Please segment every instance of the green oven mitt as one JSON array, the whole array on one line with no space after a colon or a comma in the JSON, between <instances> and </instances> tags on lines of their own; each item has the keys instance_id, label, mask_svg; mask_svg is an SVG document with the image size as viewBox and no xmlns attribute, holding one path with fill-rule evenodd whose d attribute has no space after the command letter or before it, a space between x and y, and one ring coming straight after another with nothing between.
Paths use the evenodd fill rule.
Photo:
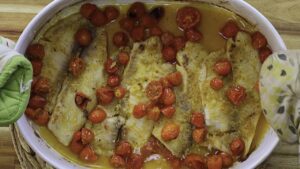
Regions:
<instances>
[{"instance_id":1,"label":"green oven mitt","mask_svg":"<svg viewBox=\"0 0 300 169\"><path fill-rule=\"evenodd\" d=\"M0 36L0 126L4 126L12 123L18 120L25 110L30 96L30 90L32 79L32 67L30 62L22 55L18 53L13 50L14 46L14 42L11 41Z\"/></svg>"},{"instance_id":2,"label":"green oven mitt","mask_svg":"<svg viewBox=\"0 0 300 169\"><path fill-rule=\"evenodd\" d=\"M261 70L260 81L260 88L261 102L264 114L270 124L274 129L277 133L280 138L285 141L290 143L299 142L300 128L300 51L284 51L286 52L276 53L272 54L264 63Z\"/></svg>"}]
</instances>

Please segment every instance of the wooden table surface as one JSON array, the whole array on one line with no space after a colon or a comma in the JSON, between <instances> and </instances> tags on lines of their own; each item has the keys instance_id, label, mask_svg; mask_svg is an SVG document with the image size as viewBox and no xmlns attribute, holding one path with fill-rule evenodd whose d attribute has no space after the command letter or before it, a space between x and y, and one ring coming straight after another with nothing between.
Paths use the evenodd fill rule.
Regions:
<instances>
[{"instance_id":1,"label":"wooden table surface","mask_svg":"<svg viewBox=\"0 0 300 169\"><path fill-rule=\"evenodd\" d=\"M289 49L300 49L300 0L246 0L264 14L274 25L281 35ZM16 41L29 21L46 5L52 0L0 0L0 35L1 35ZM261 169L300 169L300 157L299 153L300 149L299 145L290 145L283 143L279 143L279 144L269 158L258 168ZM0 169L8 169L21 168L14 150L8 127L0 127Z\"/></svg>"}]
</instances>

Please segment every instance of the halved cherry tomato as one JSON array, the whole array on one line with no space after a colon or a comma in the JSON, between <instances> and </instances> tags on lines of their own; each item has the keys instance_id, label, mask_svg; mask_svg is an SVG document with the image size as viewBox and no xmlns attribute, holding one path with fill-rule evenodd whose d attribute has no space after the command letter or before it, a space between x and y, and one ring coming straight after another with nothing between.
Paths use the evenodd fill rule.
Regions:
<instances>
[{"instance_id":1,"label":"halved cherry tomato","mask_svg":"<svg viewBox=\"0 0 300 169\"><path fill-rule=\"evenodd\" d=\"M201 15L198 9L197 9L193 7L183 7L179 9L177 13L176 20L178 27L184 30L186 30L195 27L200 23L201 19Z\"/></svg>"},{"instance_id":2,"label":"halved cherry tomato","mask_svg":"<svg viewBox=\"0 0 300 169\"><path fill-rule=\"evenodd\" d=\"M117 75L110 75L107 80L107 84L111 87L115 87L119 85L120 85L120 81L121 81L120 77Z\"/></svg>"},{"instance_id":3,"label":"halved cherry tomato","mask_svg":"<svg viewBox=\"0 0 300 169\"><path fill-rule=\"evenodd\" d=\"M98 156L97 156L92 148L88 145L87 146L86 145L80 153L79 158L84 161L89 162L94 162L98 160Z\"/></svg>"},{"instance_id":4,"label":"halved cherry tomato","mask_svg":"<svg viewBox=\"0 0 300 169\"><path fill-rule=\"evenodd\" d=\"M130 57L128 53L129 52L125 52L123 51L119 53L118 56L118 62L123 65L127 65L129 61Z\"/></svg>"},{"instance_id":5,"label":"halved cherry tomato","mask_svg":"<svg viewBox=\"0 0 300 169\"><path fill-rule=\"evenodd\" d=\"M84 147L84 146L81 142L81 131L78 131L74 133L73 136L72 141L71 141L69 146L72 152L78 154L81 152Z\"/></svg>"},{"instance_id":6,"label":"halved cherry tomato","mask_svg":"<svg viewBox=\"0 0 300 169\"><path fill-rule=\"evenodd\" d=\"M244 101L247 95L246 93L246 89L243 87L239 85L233 85L235 86L230 87L227 92L227 94L226 92L227 97L231 103L238 106L239 105Z\"/></svg>"},{"instance_id":7,"label":"halved cherry tomato","mask_svg":"<svg viewBox=\"0 0 300 169\"><path fill-rule=\"evenodd\" d=\"M99 27L103 26L108 22L107 19L106 15L101 11L102 10L97 9L91 14L90 19L90 21L94 26Z\"/></svg>"},{"instance_id":8,"label":"halved cherry tomato","mask_svg":"<svg viewBox=\"0 0 300 169\"><path fill-rule=\"evenodd\" d=\"M150 16L146 14L144 15L140 18L139 19L139 24L144 27L146 28L150 28L156 25L157 24L157 20Z\"/></svg>"},{"instance_id":9,"label":"halved cherry tomato","mask_svg":"<svg viewBox=\"0 0 300 169\"><path fill-rule=\"evenodd\" d=\"M106 6L104 10L104 12L108 21L109 22L114 20L118 18L120 14L119 10L114 6Z\"/></svg>"},{"instance_id":10,"label":"halved cherry tomato","mask_svg":"<svg viewBox=\"0 0 300 169\"><path fill-rule=\"evenodd\" d=\"M223 153L220 153L220 155L222 158L222 166L225 168L231 167L233 164L233 159L231 155L225 152L221 152Z\"/></svg>"},{"instance_id":11,"label":"halved cherry tomato","mask_svg":"<svg viewBox=\"0 0 300 169\"><path fill-rule=\"evenodd\" d=\"M173 45L174 39L175 38L173 34L170 32L164 32L161 36L160 38L163 45L165 46L169 46Z\"/></svg>"},{"instance_id":12,"label":"halved cherry tomato","mask_svg":"<svg viewBox=\"0 0 300 169\"><path fill-rule=\"evenodd\" d=\"M222 79L218 77L213 78L210 82L210 87L215 90L221 90L219 89L223 88L224 84Z\"/></svg>"},{"instance_id":13,"label":"halved cherry tomato","mask_svg":"<svg viewBox=\"0 0 300 169\"><path fill-rule=\"evenodd\" d=\"M162 114L166 117L169 118L171 118L174 114L176 111L175 107L171 105L172 106L168 106L161 109Z\"/></svg>"},{"instance_id":14,"label":"halved cherry tomato","mask_svg":"<svg viewBox=\"0 0 300 169\"><path fill-rule=\"evenodd\" d=\"M26 51L26 55L28 55L28 58L32 60L39 60L43 59L44 55L45 57L45 53L44 46L42 44L34 43L36 44L32 44L28 46Z\"/></svg>"},{"instance_id":15,"label":"halved cherry tomato","mask_svg":"<svg viewBox=\"0 0 300 169\"><path fill-rule=\"evenodd\" d=\"M192 123L195 127L200 128L204 128L205 126L205 118L203 113L199 112L194 112L193 114L192 112L191 121L191 125Z\"/></svg>"},{"instance_id":16,"label":"halved cherry tomato","mask_svg":"<svg viewBox=\"0 0 300 169\"><path fill-rule=\"evenodd\" d=\"M222 76L226 76L231 73L232 69L232 67L230 61L227 59L222 59L218 61L214 66L214 70L217 74Z\"/></svg>"},{"instance_id":17,"label":"halved cherry tomato","mask_svg":"<svg viewBox=\"0 0 300 169\"><path fill-rule=\"evenodd\" d=\"M46 99L40 96L36 95L35 95L31 97L28 104L29 107L35 109L40 108L44 108L44 107L47 103Z\"/></svg>"},{"instance_id":18,"label":"halved cherry tomato","mask_svg":"<svg viewBox=\"0 0 300 169\"><path fill-rule=\"evenodd\" d=\"M85 109L88 103L89 101L90 103L91 99L87 97L84 93L80 92L77 92L75 96L75 102L78 108L79 107L81 109Z\"/></svg>"},{"instance_id":19,"label":"halved cherry tomato","mask_svg":"<svg viewBox=\"0 0 300 169\"><path fill-rule=\"evenodd\" d=\"M207 160L207 165L208 169L222 169L222 157L218 155L211 155L213 156L209 156Z\"/></svg>"},{"instance_id":20,"label":"halved cherry tomato","mask_svg":"<svg viewBox=\"0 0 300 169\"><path fill-rule=\"evenodd\" d=\"M130 6L130 7L128 11L128 14L127 15L131 18L137 18L143 16L147 11L145 6L144 3L140 2L136 2L134 3Z\"/></svg>"},{"instance_id":21,"label":"halved cherry tomato","mask_svg":"<svg viewBox=\"0 0 300 169\"><path fill-rule=\"evenodd\" d=\"M92 40L92 35L89 29L85 28L80 28L76 33L74 37L75 41L81 46L85 47L91 44Z\"/></svg>"},{"instance_id":22,"label":"halved cherry tomato","mask_svg":"<svg viewBox=\"0 0 300 169\"><path fill-rule=\"evenodd\" d=\"M177 72L171 73L166 77L169 82L174 86L179 86L182 82L182 75L179 71L175 71Z\"/></svg>"},{"instance_id":23,"label":"halved cherry tomato","mask_svg":"<svg viewBox=\"0 0 300 169\"><path fill-rule=\"evenodd\" d=\"M118 88L115 88L114 94L117 99L121 99L125 96L126 92L126 89L124 87L120 86L116 87Z\"/></svg>"},{"instance_id":24,"label":"halved cherry tomato","mask_svg":"<svg viewBox=\"0 0 300 169\"><path fill-rule=\"evenodd\" d=\"M86 128L82 128L81 131L81 140L82 144L86 145L87 144L91 143L94 138L94 134L91 130Z\"/></svg>"},{"instance_id":25,"label":"halved cherry tomato","mask_svg":"<svg viewBox=\"0 0 300 169\"><path fill-rule=\"evenodd\" d=\"M145 31L144 27L140 26L136 26L138 27L134 27L130 34L133 40L133 41L138 42L143 41L145 38Z\"/></svg>"},{"instance_id":26,"label":"halved cherry tomato","mask_svg":"<svg viewBox=\"0 0 300 169\"><path fill-rule=\"evenodd\" d=\"M134 106L133 111L133 116L138 119L139 119L145 116L147 112L146 111L147 108L145 104L140 103L140 104Z\"/></svg>"},{"instance_id":27,"label":"halved cherry tomato","mask_svg":"<svg viewBox=\"0 0 300 169\"><path fill-rule=\"evenodd\" d=\"M149 31L151 36L161 36L162 35L162 31L160 27L158 26L153 26L155 27L151 27Z\"/></svg>"},{"instance_id":28,"label":"halved cherry tomato","mask_svg":"<svg viewBox=\"0 0 300 169\"><path fill-rule=\"evenodd\" d=\"M40 75L42 70L43 64L43 62L39 60L31 60L31 62L33 70L33 75L36 76Z\"/></svg>"},{"instance_id":29,"label":"halved cherry tomato","mask_svg":"<svg viewBox=\"0 0 300 169\"><path fill-rule=\"evenodd\" d=\"M178 51L184 48L186 43L186 39L184 37L180 36L176 37L174 39L174 44L173 45L176 50L177 51Z\"/></svg>"},{"instance_id":30,"label":"halved cherry tomato","mask_svg":"<svg viewBox=\"0 0 300 169\"><path fill-rule=\"evenodd\" d=\"M231 20L229 21L228 21L220 31L221 36L226 39L233 38L236 36L240 29L239 28L236 22Z\"/></svg>"},{"instance_id":31,"label":"halved cherry tomato","mask_svg":"<svg viewBox=\"0 0 300 169\"><path fill-rule=\"evenodd\" d=\"M238 156L242 155L244 151L245 147L245 145L244 141L240 138L237 138L233 139L230 145L230 148L233 155Z\"/></svg>"},{"instance_id":32,"label":"halved cherry tomato","mask_svg":"<svg viewBox=\"0 0 300 169\"><path fill-rule=\"evenodd\" d=\"M163 47L162 51L163 59L167 62L172 62L176 61L176 51L173 47L169 46L165 47Z\"/></svg>"},{"instance_id":33,"label":"halved cherry tomato","mask_svg":"<svg viewBox=\"0 0 300 169\"><path fill-rule=\"evenodd\" d=\"M101 108L97 108L95 109L89 114L88 119L94 124L100 123L105 120L106 116L107 116L105 111Z\"/></svg>"},{"instance_id":34,"label":"halved cherry tomato","mask_svg":"<svg viewBox=\"0 0 300 169\"><path fill-rule=\"evenodd\" d=\"M203 37L202 33L195 29L189 29L185 31L185 36L188 41L193 42L200 42Z\"/></svg>"},{"instance_id":35,"label":"halved cherry tomato","mask_svg":"<svg viewBox=\"0 0 300 169\"><path fill-rule=\"evenodd\" d=\"M119 22L120 27L128 32L131 32L133 29L135 25L134 20L131 19L126 17L127 18L122 18Z\"/></svg>"},{"instance_id":36,"label":"halved cherry tomato","mask_svg":"<svg viewBox=\"0 0 300 169\"><path fill-rule=\"evenodd\" d=\"M185 157L184 162L185 166L186 166L190 169L206 169L206 158L203 156L196 154L190 154Z\"/></svg>"},{"instance_id":37,"label":"halved cherry tomato","mask_svg":"<svg viewBox=\"0 0 300 169\"><path fill-rule=\"evenodd\" d=\"M48 124L49 119L49 115L48 111L46 111L42 109L37 109L36 112L37 110L37 114L34 120L35 123L39 125L44 126Z\"/></svg>"},{"instance_id":38,"label":"halved cherry tomato","mask_svg":"<svg viewBox=\"0 0 300 169\"><path fill-rule=\"evenodd\" d=\"M118 155L113 155L110 159L110 163L113 167L118 168L124 168L126 164L125 160L120 156Z\"/></svg>"},{"instance_id":39,"label":"halved cherry tomato","mask_svg":"<svg viewBox=\"0 0 300 169\"><path fill-rule=\"evenodd\" d=\"M165 88L163 92L162 99L162 103L166 106L168 106L174 104L176 102L176 98L175 94L172 89L168 88Z\"/></svg>"},{"instance_id":40,"label":"halved cherry tomato","mask_svg":"<svg viewBox=\"0 0 300 169\"><path fill-rule=\"evenodd\" d=\"M119 47L126 46L128 44L129 40L129 39L126 33L119 31L120 32L116 32L113 36L113 42L115 46Z\"/></svg>"},{"instance_id":41,"label":"halved cherry tomato","mask_svg":"<svg viewBox=\"0 0 300 169\"><path fill-rule=\"evenodd\" d=\"M164 77L160 79L161 85L162 83L163 88L172 88L173 86L172 85L166 77Z\"/></svg>"},{"instance_id":42,"label":"halved cherry tomato","mask_svg":"<svg viewBox=\"0 0 300 169\"><path fill-rule=\"evenodd\" d=\"M80 9L80 14L85 18L89 19L91 15L97 8L97 6L93 4L87 3L85 4L83 4Z\"/></svg>"},{"instance_id":43,"label":"halved cherry tomato","mask_svg":"<svg viewBox=\"0 0 300 169\"><path fill-rule=\"evenodd\" d=\"M164 141L169 141L173 140L177 138L180 132L180 126L178 124L174 123L168 123L162 128L161 132L161 136Z\"/></svg>"},{"instance_id":44,"label":"halved cherry tomato","mask_svg":"<svg viewBox=\"0 0 300 169\"><path fill-rule=\"evenodd\" d=\"M114 93L113 90L108 87L101 87L96 90L96 94L98 102L99 103L103 105L107 105L111 103L112 102L114 97Z\"/></svg>"},{"instance_id":45,"label":"halved cherry tomato","mask_svg":"<svg viewBox=\"0 0 300 169\"><path fill-rule=\"evenodd\" d=\"M152 107L148 109L147 110L147 119L155 121L158 121L160 117L160 110L158 106L153 106L155 107Z\"/></svg>"},{"instance_id":46,"label":"halved cherry tomato","mask_svg":"<svg viewBox=\"0 0 300 169\"><path fill-rule=\"evenodd\" d=\"M194 129L192 135L194 141L199 144L199 143L203 143L205 139L206 135L206 130L205 128L201 128L199 129Z\"/></svg>"},{"instance_id":47,"label":"halved cherry tomato","mask_svg":"<svg viewBox=\"0 0 300 169\"><path fill-rule=\"evenodd\" d=\"M146 87L146 94L148 98L152 101L156 101L157 100L162 96L163 92L163 87L161 83L159 82L161 81L151 81Z\"/></svg>"},{"instance_id":48,"label":"halved cherry tomato","mask_svg":"<svg viewBox=\"0 0 300 169\"><path fill-rule=\"evenodd\" d=\"M260 49L259 52L259 58L261 63L263 63L272 53L271 49L267 47L264 47Z\"/></svg>"},{"instance_id":49,"label":"halved cherry tomato","mask_svg":"<svg viewBox=\"0 0 300 169\"><path fill-rule=\"evenodd\" d=\"M69 68L68 69L71 74L76 77L78 77L85 69L85 63L83 59L79 57L76 57L72 58L69 64Z\"/></svg>"},{"instance_id":50,"label":"halved cherry tomato","mask_svg":"<svg viewBox=\"0 0 300 169\"><path fill-rule=\"evenodd\" d=\"M125 158L125 157L129 157L132 154L133 150L133 149L130 143L126 141L122 141L118 143L115 149L115 154L121 156Z\"/></svg>"},{"instance_id":51,"label":"halved cherry tomato","mask_svg":"<svg viewBox=\"0 0 300 169\"><path fill-rule=\"evenodd\" d=\"M251 35L252 39L252 45L254 49L259 49L266 46L268 42L267 41L267 40L263 34L257 31L258 32L256 32Z\"/></svg>"},{"instance_id":52,"label":"halved cherry tomato","mask_svg":"<svg viewBox=\"0 0 300 169\"><path fill-rule=\"evenodd\" d=\"M108 58L104 64L105 71L109 74L115 74L119 69L117 63L110 58Z\"/></svg>"},{"instance_id":53,"label":"halved cherry tomato","mask_svg":"<svg viewBox=\"0 0 300 169\"><path fill-rule=\"evenodd\" d=\"M29 107L27 107L25 111L25 115L29 118L33 120L34 119L36 118L37 114L37 112L33 109Z\"/></svg>"},{"instance_id":54,"label":"halved cherry tomato","mask_svg":"<svg viewBox=\"0 0 300 169\"><path fill-rule=\"evenodd\" d=\"M33 87L33 93L41 95L42 94L46 94L50 92L49 80L48 79L44 77L40 77L40 79L39 77Z\"/></svg>"}]
</instances>

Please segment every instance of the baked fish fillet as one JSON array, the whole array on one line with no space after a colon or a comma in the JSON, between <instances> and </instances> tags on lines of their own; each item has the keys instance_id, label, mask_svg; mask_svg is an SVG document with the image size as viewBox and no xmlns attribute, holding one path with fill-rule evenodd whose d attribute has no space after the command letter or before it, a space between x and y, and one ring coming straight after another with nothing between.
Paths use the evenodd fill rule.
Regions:
<instances>
[{"instance_id":1,"label":"baked fish fillet","mask_svg":"<svg viewBox=\"0 0 300 169\"><path fill-rule=\"evenodd\" d=\"M140 43L134 43L133 48L130 55L130 61L126 68L124 72L123 81L122 85L127 88L128 93L123 103L124 107L123 109L124 115L128 118L123 128L122 135L122 139L126 140L132 144L137 149L144 145L148 140L151 135L153 129L154 123L152 120L148 120L146 116L140 119L136 119L132 114L134 106L140 103L145 103L149 101L145 93L145 89L148 83L154 80L158 80L161 78L174 71L174 67L170 64L163 61L161 53L161 43L158 37L152 37L145 41Z\"/></svg>"},{"instance_id":2,"label":"baked fish fillet","mask_svg":"<svg viewBox=\"0 0 300 169\"><path fill-rule=\"evenodd\" d=\"M105 31L102 29L98 29L95 33L94 41L92 43L83 53L83 58L86 64L85 70L76 78L69 76L64 80L62 88L58 96L56 104L54 108L53 113L48 124L48 127L63 145L68 145L72 138L72 135L83 126L86 121L86 116L84 112L76 106L74 99L77 92L81 92L91 99L87 106L87 111L90 112L97 104L95 91L97 87L104 83L105 79L104 78L103 64L107 57L107 37Z\"/></svg>"}]
</instances>

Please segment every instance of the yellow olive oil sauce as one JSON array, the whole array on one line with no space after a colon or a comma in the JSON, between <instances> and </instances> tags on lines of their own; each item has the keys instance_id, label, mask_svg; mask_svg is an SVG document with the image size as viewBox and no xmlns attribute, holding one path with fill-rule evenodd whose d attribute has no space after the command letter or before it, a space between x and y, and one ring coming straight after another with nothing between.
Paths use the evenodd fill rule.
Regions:
<instances>
[{"instance_id":1,"label":"yellow olive oil sauce","mask_svg":"<svg viewBox=\"0 0 300 169\"><path fill-rule=\"evenodd\" d=\"M195 7L199 9L202 16L202 20L199 26L199 29L203 35L203 40L202 38L201 43L207 50L211 51L218 50L225 47L226 40L225 40L219 35L219 31L224 25L228 20L236 20L239 25L242 29L247 29L247 31L255 30L254 26L251 25L242 18L232 12L220 7L204 3L188 2L157 2L154 4L147 4L147 8L150 9L157 6L164 6L165 10L165 15L160 21L159 25L163 31L168 31L172 32L175 36L182 36L183 32L178 29L176 22L176 14L178 9L182 7L187 5ZM48 128L44 127L37 127L38 132L40 135L48 144L51 147L59 153L65 158L73 162L82 166L91 167L89 168L107 169L114 168L110 166L108 157L100 156L99 160L94 163L86 163L80 160L77 155L71 152L69 148L61 144L51 132ZM114 33L121 30L119 26L119 20L125 16L129 5L121 4L117 4L116 6L120 11L120 17L115 21L107 25L106 26L108 38L108 50L110 55L116 51L118 49L113 45L112 40ZM252 146L252 151L259 145L269 127L262 114L257 127L256 135L253 141ZM169 169L170 167L166 160L159 157L154 160L152 160L145 162L144 169Z\"/></svg>"}]
</instances>

